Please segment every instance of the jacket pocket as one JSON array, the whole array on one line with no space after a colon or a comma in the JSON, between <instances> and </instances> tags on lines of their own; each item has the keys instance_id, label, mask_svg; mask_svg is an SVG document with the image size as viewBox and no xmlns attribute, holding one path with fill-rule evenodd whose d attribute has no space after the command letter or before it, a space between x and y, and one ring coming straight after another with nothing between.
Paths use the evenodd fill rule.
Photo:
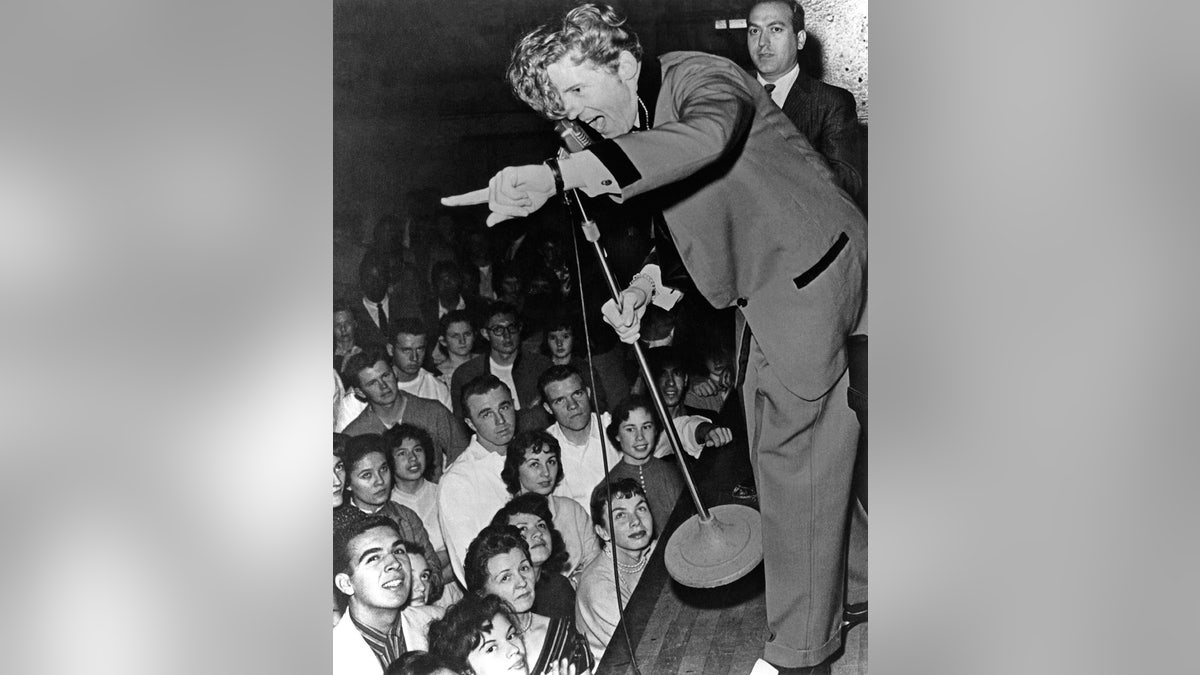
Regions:
<instances>
[{"instance_id":1,"label":"jacket pocket","mask_svg":"<svg viewBox=\"0 0 1200 675\"><path fill-rule=\"evenodd\" d=\"M810 283L829 267L848 243L849 239L847 234L843 232L838 237L834 243L826 253L811 267L806 271L794 278L794 284L797 289L802 289Z\"/></svg>"}]
</instances>

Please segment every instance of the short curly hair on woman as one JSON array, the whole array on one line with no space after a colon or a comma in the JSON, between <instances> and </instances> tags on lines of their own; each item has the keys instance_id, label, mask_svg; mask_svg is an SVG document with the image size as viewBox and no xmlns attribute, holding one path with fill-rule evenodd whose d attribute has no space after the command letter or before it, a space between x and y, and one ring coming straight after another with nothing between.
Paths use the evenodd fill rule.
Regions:
<instances>
[{"instance_id":1,"label":"short curly hair on woman","mask_svg":"<svg viewBox=\"0 0 1200 675\"><path fill-rule=\"evenodd\" d=\"M520 485L519 468L531 451L537 448L537 452L532 454L551 453L559 461L558 474L554 484L556 489L565 475L561 460L561 447L558 441L550 434L544 430L529 430L517 434L507 449L504 464L500 475L509 493L515 495L520 492Z\"/></svg>"},{"instance_id":2,"label":"short curly hair on woman","mask_svg":"<svg viewBox=\"0 0 1200 675\"><path fill-rule=\"evenodd\" d=\"M514 627L519 625L514 614L505 601L494 595L468 595L449 608L443 618L430 624L428 633L430 653L451 660L458 672L469 673L468 655L482 643L483 635L492 629L492 624L496 615L503 615Z\"/></svg>"},{"instance_id":3,"label":"short curly hair on woman","mask_svg":"<svg viewBox=\"0 0 1200 675\"><path fill-rule=\"evenodd\" d=\"M464 562L464 575L468 590L473 593L482 594L488 578L488 563L492 558L515 549L522 551L526 558L529 558L528 546L524 538L516 527L505 524L485 527L473 540L468 547Z\"/></svg>"},{"instance_id":4,"label":"short curly hair on woman","mask_svg":"<svg viewBox=\"0 0 1200 675\"><path fill-rule=\"evenodd\" d=\"M510 517L519 514L526 514L538 517L545 523L550 534L550 556L541 566L541 572L560 573L566 566L569 556L564 539L553 523L547 497L536 493L525 493L514 498L498 510L491 522L491 526L510 525Z\"/></svg>"},{"instance_id":5,"label":"short curly hair on woman","mask_svg":"<svg viewBox=\"0 0 1200 675\"><path fill-rule=\"evenodd\" d=\"M588 3L576 7L566 14L560 25L549 23L542 25L523 37L513 49L507 72L507 78L515 95L544 117L554 120L565 117L565 110L559 95L547 76L546 68L568 54L576 65L588 61L615 72L617 59L621 51L629 51L640 62L643 51L637 35L623 27L627 20L608 5Z\"/></svg>"}]
</instances>

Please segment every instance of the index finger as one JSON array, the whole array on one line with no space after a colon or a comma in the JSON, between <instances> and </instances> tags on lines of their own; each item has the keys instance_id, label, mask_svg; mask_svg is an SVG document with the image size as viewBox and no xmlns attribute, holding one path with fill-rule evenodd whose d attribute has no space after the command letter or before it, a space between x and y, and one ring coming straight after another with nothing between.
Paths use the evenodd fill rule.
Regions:
<instances>
[{"instance_id":1,"label":"index finger","mask_svg":"<svg viewBox=\"0 0 1200 675\"><path fill-rule=\"evenodd\" d=\"M489 187L485 187L470 192L441 198L441 204L445 206L458 206L473 205L487 203L489 199Z\"/></svg>"}]
</instances>

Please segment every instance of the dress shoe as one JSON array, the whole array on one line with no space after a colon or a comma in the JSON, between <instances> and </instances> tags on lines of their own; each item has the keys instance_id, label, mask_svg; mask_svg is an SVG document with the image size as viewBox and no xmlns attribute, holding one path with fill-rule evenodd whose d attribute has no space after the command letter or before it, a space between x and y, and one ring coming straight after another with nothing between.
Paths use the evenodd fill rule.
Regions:
<instances>
[{"instance_id":1,"label":"dress shoe","mask_svg":"<svg viewBox=\"0 0 1200 675\"><path fill-rule=\"evenodd\" d=\"M789 668L776 666L760 658L756 662L749 675L830 675L832 666L828 663L823 663L818 666Z\"/></svg>"}]
</instances>

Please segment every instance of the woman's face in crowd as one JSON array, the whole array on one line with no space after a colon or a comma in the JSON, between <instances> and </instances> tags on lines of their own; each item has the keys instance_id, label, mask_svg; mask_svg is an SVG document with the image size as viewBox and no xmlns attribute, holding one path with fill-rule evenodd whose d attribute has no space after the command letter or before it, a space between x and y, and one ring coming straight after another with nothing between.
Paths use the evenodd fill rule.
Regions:
<instances>
[{"instance_id":1,"label":"woman's face in crowd","mask_svg":"<svg viewBox=\"0 0 1200 675\"><path fill-rule=\"evenodd\" d=\"M395 467L395 479L406 481L415 481L421 478L426 468L425 450L420 441L414 438L406 438L392 451Z\"/></svg>"},{"instance_id":2,"label":"woman's face in crowd","mask_svg":"<svg viewBox=\"0 0 1200 675\"><path fill-rule=\"evenodd\" d=\"M508 524L517 527L521 532L529 547L531 564L535 567L539 567L550 557L552 541L548 526L543 519L533 514L517 513L509 517Z\"/></svg>"},{"instance_id":3,"label":"woman's face in crowd","mask_svg":"<svg viewBox=\"0 0 1200 675\"><path fill-rule=\"evenodd\" d=\"M389 500L392 487L392 477L385 456L379 452L371 452L359 460L352 468L349 475L350 489L353 496L359 503L372 506L381 506Z\"/></svg>"},{"instance_id":4,"label":"woman's face in crowd","mask_svg":"<svg viewBox=\"0 0 1200 675\"><path fill-rule=\"evenodd\" d=\"M547 344L552 357L558 360L565 360L571 357L573 346L573 331L568 328L562 328L549 332L547 336Z\"/></svg>"},{"instance_id":5,"label":"woman's face in crowd","mask_svg":"<svg viewBox=\"0 0 1200 675\"><path fill-rule=\"evenodd\" d=\"M340 457L333 455L333 462L332 507L337 507L342 505L346 474L343 461Z\"/></svg>"},{"instance_id":6,"label":"woman's face in crowd","mask_svg":"<svg viewBox=\"0 0 1200 675\"><path fill-rule=\"evenodd\" d=\"M468 654L467 661L473 675L528 675L528 668L525 659L525 647L521 635L503 614L497 614L492 618L490 630L483 633L480 644Z\"/></svg>"},{"instance_id":7,"label":"woman's face in crowd","mask_svg":"<svg viewBox=\"0 0 1200 675\"><path fill-rule=\"evenodd\" d=\"M543 495L549 495L557 485L560 468L558 457L543 446L535 450L531 448L518 468L519 481L523 492L532 492Z\"/></svg>"},{"instance_id":8,"label":"woman's face in crowd","mask_svg":"<svg viewBox=\"0 0 1200 675\"><path fill-rule=\"evenodd\" d=\"M496 555L489 559L487 563L488 576L484 586L485 592L495 595L506 601L515 612L522 613L531 610L534 600L534 573L532 565L524 552L517 547L507 552Z\"/></svg>"},{"instance_id":9,"label":"woman's face in crowd","mask_svg":"<svg viewBox=\"0 0 1200 675\"><path fill-rule=\"evenodd\" d=\"M618 439L622 453L639 462L647 459L655 449L656 435L656 426L653 416L644 408L634 408L629 415L618 427Z\"/></svg>"},{"instance_id":10,"label":"woman's face in crowd","mask_svg":"<svg viewBox=\"0 0 1200 675\"><path fill-rule=\"evenodd\" d=\"M430 588L431 571L424 555L409 552L407 555L410 563L412 584L409 602L409 606L422 606L426 604Z\"/></svg>"}]
</instances>

